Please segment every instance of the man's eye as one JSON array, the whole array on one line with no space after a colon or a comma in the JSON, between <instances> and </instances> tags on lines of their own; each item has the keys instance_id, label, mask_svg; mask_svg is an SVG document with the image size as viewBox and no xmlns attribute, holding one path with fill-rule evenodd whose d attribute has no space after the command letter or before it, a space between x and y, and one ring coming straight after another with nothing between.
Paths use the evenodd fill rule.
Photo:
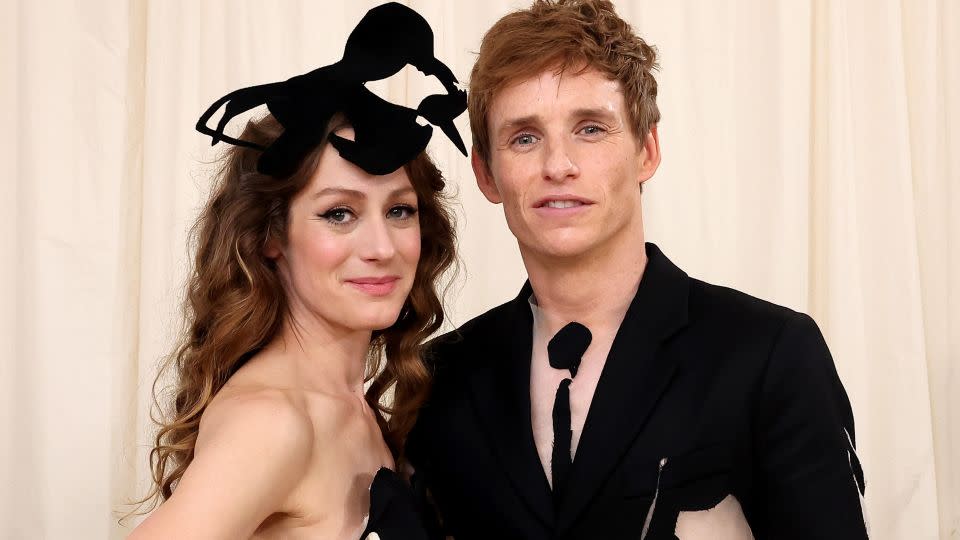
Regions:
<instances>
[{"instance_id":1,"label":"man's eye","mask_svg":"<svg viewBox=\"0 0 960 540\"><path fill-rule=\"evenodd\" d=\"M602 133L605 131L602 127L595 125L589 125L584 127L581 131L585 134L589 135L593 135Z\"/></svg>"},{"instance_id":2,"label":"man's eye","mask_svg":"<svg viewBox=\"0 0 960 540\"><path fill-rule=\"evenodd\" d=\"M514 139L514 143L518 145L523 146L529 145L534 143L538 140L537 137L531 134L521 134Z\"/></svg>"},{"instance_id":3,"label":"man's eye","mask_svg":"<svg viewBox=\"0 0 960 540\"><path fill-rule=\"evenodd\" d=\"M407 205L398 205L390 209L387 214L388 218L397 219L408 219L412 217L417 213L417 209L411 206Z\"/></svg>"}]
</instances>

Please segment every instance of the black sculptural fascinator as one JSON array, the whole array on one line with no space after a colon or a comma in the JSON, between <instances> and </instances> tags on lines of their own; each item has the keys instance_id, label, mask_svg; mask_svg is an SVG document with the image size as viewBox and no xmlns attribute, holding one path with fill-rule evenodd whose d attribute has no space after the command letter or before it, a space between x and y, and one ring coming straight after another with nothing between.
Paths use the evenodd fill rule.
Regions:
<instances>
[{"instance_id":1,"label":"black sculptural fascinator","mask_svg":"<svg viewBox=\"0 0 960 540\"><path fill-rule=\"evenodd\" d=\"M355 141L348 140L331 133L328 138L342 157L374 175L388 174L413 159L425 149L432 133L432 126L416 123L418 115L441 129L466 157L466 148L452 121L466 109L466 92L456 87L457 80L449 68L434 56L432 31L426 20L415 11L401 4L390 2L369 10L349 35L341 61L280 82L265 84L236 90L214 102L197 121L196 130L212 137L212 145L220 141L263 150L256 167L260 173L277 177L289 176L295 172L300 162L310 150L322 142L328 123L336 112L344 114L355 133ZM428 95L415 110L383 100L364 86L365 82L383 79L397 73L409 63L426 76L436 76L448 93ZM226 124L236 116L264 104L283 127L283 133L267 147L223 134ZM208 127L207 121L225 104L225 111L215 130Z\"/></svg>"}]
</instances>

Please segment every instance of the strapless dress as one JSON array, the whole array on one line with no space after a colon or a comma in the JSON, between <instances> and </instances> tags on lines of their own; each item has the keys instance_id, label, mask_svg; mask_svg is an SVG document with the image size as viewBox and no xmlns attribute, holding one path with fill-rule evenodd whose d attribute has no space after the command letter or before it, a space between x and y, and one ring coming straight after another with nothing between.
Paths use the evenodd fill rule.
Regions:
<instances>
[{"instance_id":1,"label":"strapless dress","mask_svg":"<svg viewBox=\"0 0 960 540\"><path fill-rule=\"evenodd\" d=\"M424 522L423 505L415 495L413 490L392 470L382 467L374 477L370 489L370 507L366 525L360 540L428 540L432 537L428 532L428 525Z\"/></svg>"}]
</instances>

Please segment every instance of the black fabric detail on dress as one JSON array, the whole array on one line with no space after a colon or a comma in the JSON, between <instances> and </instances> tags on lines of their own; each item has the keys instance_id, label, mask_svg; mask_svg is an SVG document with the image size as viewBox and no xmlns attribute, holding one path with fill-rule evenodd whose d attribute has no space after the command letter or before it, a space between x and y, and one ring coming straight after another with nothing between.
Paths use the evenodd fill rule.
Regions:
<instances>
[{"instance_id":1,"label":"black fabric detail on dress","mask_svg":"<svg viewBox=\"0 0 960 540\"><path fill-rule=\"evenodd\" d=\"M463 154L467 155L466 148L452 120L466 111L466 92L456 87L457 81L450 69L434 56L432 31L426 20L415 11L401 4L393 2L370 9L348 37L342 60L281 82L253 86L234 91L213 103L198 120L195 129L211 137L211 145L220 141L262 150L257 166L260 173L283 178L294 173L308 152L321 143L331 118L338 112L344 114L356 133L354 142L331 134L330 141L343 157L373 175L388 174L414 158L425 149L432 133L432 127L415 122L418 116L441 129ZM365 82L384 79L398 72L409 63L428 76L436 76L448 93L429 95L414 109L394 104L380 98L364 86ZM267 147L223 134L226 124L237 115L264 104L283 127L283 133ZM226 110L214 130L206 123L224 105Z\"/></svg>"},{"instance_id":2,"label":"black fabric detail on dress","mask_svg":"<svg viewBox=\"0 0 960 540\"><path fill-rule=\"evenodd\" d=\"M370 489L370 509L368 523L360 538L365 539L371 532L376 532L382 540L428 540L428 534L424 527L416 503L413 491L393 471L382 467L375 476Z\"/></svg>"}]
</instances>

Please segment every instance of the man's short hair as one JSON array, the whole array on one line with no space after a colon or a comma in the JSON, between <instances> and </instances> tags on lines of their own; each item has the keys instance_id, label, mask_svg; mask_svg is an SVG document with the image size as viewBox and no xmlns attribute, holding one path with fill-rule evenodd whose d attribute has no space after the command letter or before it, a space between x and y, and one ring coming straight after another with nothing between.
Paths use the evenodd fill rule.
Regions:
<instances>
[{"instance_id":1,"label":"man's short hair","mask_svg":"<svg viewBox=\"0 0 960 540\"><path fill-rule=\"evenodd\" d=\"M475 151L487 162L490 156L490 141L487 120L490 105L496 93L507 85L536 75L551 68L562 74L568 69L577 69L576 74L590 67L621 84L632 130L639 139L645 138L651 126L659 122L660 114L656 103L657 83L651 72L658 68L655 49L634 33L630 25L618 16L610 0L535 0L530 8L513 12L500 19L484 36L477 60L471 72L468 100L469 115Z\"/></svg>"}]
</instances>

